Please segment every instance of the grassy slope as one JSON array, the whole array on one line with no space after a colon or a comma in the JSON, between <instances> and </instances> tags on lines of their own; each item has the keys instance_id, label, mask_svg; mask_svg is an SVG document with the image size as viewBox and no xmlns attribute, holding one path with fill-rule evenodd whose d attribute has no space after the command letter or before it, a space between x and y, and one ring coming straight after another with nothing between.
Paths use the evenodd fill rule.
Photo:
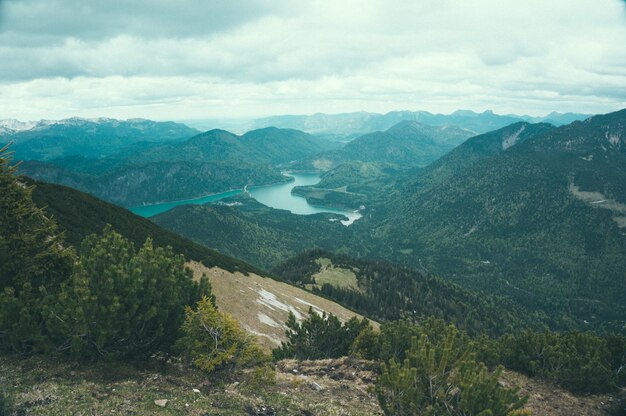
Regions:
<instances>
[{"instance_id":1,"label":"grassy slope","mask_svg":"<svg viewBox=\"0 0 626 416\"><path fill-rule=\"evenodd\" d=\"M363 318L354 312L336 303L291 285L268 278L264 278L254 274L246 276L240 273L231 273L218 268L208 268L196 262L192 262L187 264L194 272L194 277L199 278L203 273L208 276L220 310L230 314L246 329L257 336L261 345L269 350L278 346L285 340L285 325L290 310L298 318L306 318L310 306L316 311L323 311L333 314L344 322L355 316Z\"/></svg>"}]
</instances>

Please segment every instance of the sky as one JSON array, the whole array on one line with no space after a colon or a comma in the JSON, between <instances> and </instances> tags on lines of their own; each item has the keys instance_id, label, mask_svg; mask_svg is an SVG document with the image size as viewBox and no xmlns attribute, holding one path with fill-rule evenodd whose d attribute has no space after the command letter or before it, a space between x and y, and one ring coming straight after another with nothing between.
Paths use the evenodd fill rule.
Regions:
<instances>
[{"instance_id":1,"label":"sky","mask_svg":"<svg viewBox=\"0 0 626 416\"><path fill-rule=\"evenodd\" d=\"M27 120L79 117L147 118L158 120L181 120L260 117L270 115L406 110L448 113L461 109L539 116L552 112L606 113L626 107L626 2L622 0L418 0L305 0L180 0L0 0L0 118Z\"/></svg>"}]
</instances>

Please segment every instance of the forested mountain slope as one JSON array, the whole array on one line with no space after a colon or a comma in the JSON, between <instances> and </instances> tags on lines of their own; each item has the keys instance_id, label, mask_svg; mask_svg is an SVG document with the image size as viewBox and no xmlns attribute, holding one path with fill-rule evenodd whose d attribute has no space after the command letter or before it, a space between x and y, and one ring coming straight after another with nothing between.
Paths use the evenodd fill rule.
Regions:
<instances>
[{"instance_id":1,"label":"forested mountain slope","mask_svg":"<svg viewBox=\"0 0 626 416\"><path fill-rule=\"evenodd\" d=\"M525 328L540 328L544 325L565 327L568 323L552 321L547 315L526 310L508 299L479 294L422 271L378 260L358 260L345 255L319 250L311 250L294 257L274 268L272 274L289 282L312 290L381 322L405 318L420 322L431 315L452 323L473 335L488 334L493 336Z\"/></svg>"},{"instance_id":2,"label":"forested mountain slope","mask_svg":"<svg viewBox=\"0 0 626 416\"><path fill-rule=\"evenodd\" d=\"M350 227L343 226L337 219L344 218L338 214L322 213L311 215L297 215L285 210L273 209L261 204L248 195L239 195L235 197L222 200L223 204L187 205L177 207L150 218L157 224L165 229L184 236L196 242L224 253L239 258L266 270L311 247L325 247L335 250L341 249L351 240L346 236L351 235Z\"/></svg>"},{"instance_id":3,"label":"forested mountain slope","mask_svg":"<svg viewBox=\"0 0 626 416\"><path fill-rule=\"evenodd\" d=\"M544 126L511 126L519 131L529 128L544 130L508 147L501 133L476 137L420 174L399 184L389 201L374 211L371 220L357 224L362 232L372 232L372 250L383 257L409 264L421 264L434 273L446 276L465 285L492 292L508 294L528 304L537 303L546 308L556 308L576 315L580 321L613 320L618 327L626 317L623 301L626 296L626 151L625 139L626 109L554 129ZM501 145L504 151L478 153L473 156L467 150L478 147L497 149ZM516 137L522 138L523 130Z\"/></svg>"},{"instance_id":4,"label":"forested mountain slope","mask_svg":"<svg viewBox=\"0 0 626 416\"><path fill-rule=\"evenodd\" d=\"M473 131L453 126L445 126L437 127L424 124L414 121L403 121L386 130L369 133L359 137L348 143L344 147L313 156L298 163L296 167L302 169L312 169L327 171L345 162L354 161L377 163L404 168L427 165L475 134Z\"/></svg>"},{"instance_id":5,"label":"forested mountain slope","mask_svg":"<svg viewBox=\"0 0 626 416\"><path fill-rule=\"evenodd\" d=\"M260 270L244 262L224 255L159 227L147 219L140 217L125 209L95 198L87 194L65 186L45 183L28 181L27 184L35 186L32 195L34 202L54 218L56 222L64 232L67 242L75 246L79 246L82 240L88 235L94 233L98 234L108 224L135 244L140 247L148 236L158 245L163 246L171 246L175 251L184 255L187 259L199 261L208 267L218 267L226 271L263 274Z\"/></svg>"},{"instance_id":6,"label":"forested mountain slope","mask_svg":"<svg viewBox=\"0 0 626 416\"><path fill-rule=\"evenodd\" d=\"M370 183L370 190L378 190L379 197L369 201L362 218L349 227L332 228L327 219L316 220L270 209L231 207L227 216L224 207L180 208L156 219L163 226L211 246L221 243L212 242L207 230L228 230L228 247L219 248L266 269L303 250L315 247L345 252L357 257L380 258L424 269L468 288L510 297L530 309L541 311L578 328L610 325L613 329L622 328L626 315L623 300L626 296L626 219L626 167L623 125L626 114L624 110L557 128L547 124L518 123L500 130L472 138L430 166L396 175L385 184ZM330 186L341 186L336 177L326 176ZM364 165L352 167L357 171Z\"/></svg>"}]
</instances>

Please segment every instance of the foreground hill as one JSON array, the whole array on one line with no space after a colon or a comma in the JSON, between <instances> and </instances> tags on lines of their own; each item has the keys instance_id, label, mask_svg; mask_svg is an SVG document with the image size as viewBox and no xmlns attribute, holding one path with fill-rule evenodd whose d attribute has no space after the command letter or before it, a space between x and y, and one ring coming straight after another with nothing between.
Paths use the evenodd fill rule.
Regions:
<instances>
[{"instance_id":1,"label":"foreground hill","mask_svg":"<svg viewBox=\"0 0 626 416\"><path fill-rule=\"evenodd\" d=\"M141 246L148 237L152 238L157 246L171 246L175 252L183 254L188 259L199 261L209 267L219 267L228 271L238 271L244 273L262 273L260 270L242 261L224 255L161 228L144 218L140 217L125 209L95 198L87 194L65 186L36 182L33 191L33 200L38 206L43 207L56 221L65 233L66 241L77 247L87 235L94 233L100 233L106 224L111 224L114 229L130 240L137 246Z\"/></svg>"},{"instance_id":2,"label":"foreground hill","mask_svg":"<svg viewBox=\"0 0 626 416\"><path fill-rule=\"evenodd\" d=\"M433 272L474 288L510 295L524 302L574 315L579 322L611 321L620 329L626 317L623 301L626 296L626 218L626 109L554 129L544 126L516 125L505 131L476 137L420 174L399 184L390 199L374 213L371 222L358 224L377 236L372 241L374 251L387 258L410 264L421 264Z\"/></svg>"},{"instance_id":3,"label":"foreground hill","mask_svg":"<svg viewBox=\"0 0 626 416\"><path fill-rule=\"evenodd\" d=\"M42 183L35 183L33 198L35 202L53 216L58 224L65 232L66 242L76 246L90 233L100 233L106 224L111 224L113 228L139 246L150 236L158 247L168 245L191 261L187 264L194 272L196 279L205 273L209 278L220 309L232 315L248 330L260 337L259 342L268 349L275 348L285 337L285 323L290 310L300 319L305 318L310 305L315 310L334 314L342 320L346 321L357 314L333 302L287 284L262 276L267 275L242 261L226 256L160 228L155 224L124 209L97 199L79 191L64 186Z\"/></svg>"},{"instance_id":4,"label":"foreground hill","mask_svg":"<svg viewBox=\"0 0 626 416\"><path fill-rule=\"evenodd\" d=\"M267 128L238 136L223 130L212 130L175 143L137 143L131 148L118 148L117 153L100 158L86 153L52 159L26 161L21 167L21 172L39 180L71 186L111 202L128 207L149 203L187 199L235 189L240 189L247 185L259 185L286 181L275 164L285 163L329 149L333 144L299 131ZM91 136L91 140L98 143L102 140L99 136Z\"/></svg>"},{"instance_id":5,"label":"foreground hill","mask_svg":"<svg viewBox=\"0 0 626 416\"><path fill-rule=\"evenodd\" d=\"M205 374L196 370L169 365L159 368L117 364L83 365L55 360L36 358L17 361L0 356L0 382L13 386L16 414L56 416L66 415L69 408L75 413L95 414L108 413L143 415L209 415L229 416L252 415L327 415L370 416L383 414L372 391L378 370L377 363L346 358L311 361L282 360L276 364L276 384L258 386L251 377L233 379L213 377L209 382ZM612 394L592 395L574 395L553 385L506 370L501 379L503 385L520 387L521 393L530 396L526 408L531 409L533 415L548 416L604 416L619 415L626 401L626 394L623 390ZM164 407L156 405L154 400L168 400Z\"/></svg>"}]
</instances>

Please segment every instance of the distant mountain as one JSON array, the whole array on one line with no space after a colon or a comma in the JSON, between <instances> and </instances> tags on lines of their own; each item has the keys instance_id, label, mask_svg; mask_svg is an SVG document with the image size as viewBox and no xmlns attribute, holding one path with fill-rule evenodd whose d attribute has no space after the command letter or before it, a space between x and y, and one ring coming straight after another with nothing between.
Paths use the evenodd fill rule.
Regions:
<instances>
[{"instance_id":1,"label":"distant mountain","mask_svg":"<svg viewBox=\"0 0 626 416\"><path fill-rule=\"evenodd\" d=\"M133 160L139 162L172 161L212 161L231 162L235 165L241 162L254 161L255 163L272 164L284 163L299 159L336 147L338 145L297 130L270 127L262 129L250 131L240 136L224 130L215 129L195 136L181 143L157 146L134 155Z\"/></svg>"},{"instance_id":2,"label":"distant mountain","mask_svg":"<svg viewBox=\"0 0 626 416\"><path fill-rule=\"evenodd\" d=\"M405 167L414 166L424 166L430 163L474 135L475 132L453 126L447 126L437 127L424 124L414 121L403 121L382 132L377 132L362 136L348 143L341 151L344 158L348 160L359 160L367 162L375 162L400 165Z\"/></svg>"},{"instance_id":3,"label":"distant mountain","mask_svg":"<svg viewBox=\"0 0 626 416\"><path fill-rule=\"evenodd\" d=\"M453 126L436 127L412 121L401 121L385 131L380 131L366 134L351 141L341 148L316 155L300 162L296 167L327 171L347 161L356 161L378 163L405 168L410 167L425 166L443 155L470 137L474 135L474 132Z\"/></svg>"},{"instance_id":4,"label":"distant mountain","mask_svg":"<svg viewBox=\"0 0 626 416\"><path fill-rule=\"evenodd\" d=\"M358 208L362 205L369 205L372 196L379 193L400 176L415 168L424 167L462 143L475 134L471 131L453 126L432 126L413 121L401 121L385 131L366 134L351 141L341 148L318 154L293 164L291 168L297 170L315 170L324 172L321 182L314 186L296 188L294 192L306 198L310 203L324 206Z\"/></svg>"},{"instance_id":5,"label":"distant mountain","mask_svg":"<svg viewBox=\"0 0 626 416\"><path fill-rule=\"evenodd\" d=\"M240 189L247 185L260 185L285 181L287 180L278 170L270 166L252 164L250 160L243 160L238 164L210 161L205 162L195 161L159 161L137 164L133 161L115 161L113 170L94 173L94 170L99 168L99 164L104 162L85 160L87 166L91 165L89 173L72 171L52 163L29 161L20 164L20 173L41 181L66 185L91 194L101 199L126 207L131 207L145 204L193 198L234 189Z\"/></svg>"},{"instance_id":6,"label":"distant mountain","mask_svg":"<svg viewBox=\"0 0 626 416\"><path fill-rule=\"evenodd\" d=\"M580 121L588 118L592 116L591 114L570 113L572 112L564 113L553 112L543 117L538 117L522 116L525 120L534 123L538 123L543 122L552 124L558 126L569 124L575 121Z\"/></svg>"},{"instance_id":7,"label":"distant mountain","mask_svg":"<svg viewBox=\"0 0 626 416\"><path fill-rule=\"evenodd\" d=\"M453 125L479 133L495 130L519 121L538 122L547 122L557 125L567 124L573 121L580 120L590 117L590 115L570 113L563 114L554 112L544 117L535 117L515 115L498 115L489 110L482 113L478 113L467 110L459 110L449 114L435 114L425 111L395 111L383 114L363 112L336 114L317 113L312 115L290 115L274 116L255 120L250 124L250 128L260 128L270 126L299 129L312 134L350 139L370 132L386 130L402 121L413 121L434 126L442 126Z\"/></svg>"},{"instance_id":8,"label":"distant mountain","mask_svg":"<svg viewBox=\"0 0 626 416\"><path fill-rule=\"evenodd\" d=\"M458 146L422 170L418 177L421 182L428 181L441 183L459 173L465 168L482 159L499 155L515 145L525 141L529 138L546 133L554 129L553 125L545 123L532 124L527 122L517 122L506 127L471 138Z\"/></svg>"},{"instance_id":9,"label":"distant mountain","mask_svg":"<svg viewBox=\"0 0 626 416\"><path fill-rule=\"evenodd\" d=\"M415 175L398 183L388 200L371 211L372 215L353 226L378 237L371 242L372 253L404 263L423 266L433 272L478 289L514 296L526 304L536 304L547 309L567 310L581 321L592 322L596 319L623 323L626 319L626 310L623 301L626 297L626 180L626 109L556 128L544 124L532 125L520 123L495 132L472 138L443 158Z\"/></svg>"},{"instance_id":10,"label":"distant mountain","mask_svg":"<svg viewBox=\"0 0 626 416\"><path fill-rule=\"evenodd\" d=\"M166 142L138 142L123 138L124 130L115 132L120 141L129 142L127 147L120 147L118 143L96 134L88 136L81 127L77 136L73 136L72 129L66 132L67 136L43 136L27 141L15 141L16 157L25 156L24 148L28 148L31 156L39 156L39 160L25 162L20 166L21 173L39 180L71 186L111 202L128 207L148 203L194 198L213 193L242 188L247 185L262 185L286 180L276 165L324 151L337 145L299 131L271 128L248 132L241 137L222 130L213 130L182 140L170 140ZM66 143L75 155L49 159L36 152L32 142L39 143L48 156L54 148L51 140L64 150ZM112 153L104 157L94 157L93 148L101 149L106 146ZM71 144L77 142L92 143L90 147ZM62 155L70 152L57 152Z\"/></svg>"},{"instance_id":11,"label":"distant mountain","mask_svg":"<svg viewBox=\"0 0 626 416\"><path fill-rule=\"evenodd\" d=\"M14 120L0 120L0 143L13 142L12 150L16 159L27 160L49 160L63 157L80 155L85 157L98 158L111 155L125 150L132 145L141 142L155 143L182 140L190 137L200 132L183 124L171 122L159 122L142 119L119 120L102 118L94 119L71 118L57 121L21 122Z\"/></svg>"}]
</instances>

